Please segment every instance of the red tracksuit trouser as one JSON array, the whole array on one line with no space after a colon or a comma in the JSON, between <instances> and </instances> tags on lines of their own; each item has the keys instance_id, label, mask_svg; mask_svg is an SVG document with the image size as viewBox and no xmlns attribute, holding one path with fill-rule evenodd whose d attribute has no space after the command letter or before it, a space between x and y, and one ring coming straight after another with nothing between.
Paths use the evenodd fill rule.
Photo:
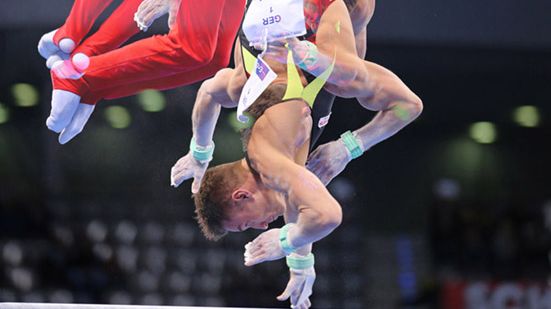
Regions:
<instances>
[{"instance_id":1,"label":"red tracksuit trouser","mask_svg":"<svg viewBox=\"0 0 551 309\"><path fill-rule=\"evenodd\" d=\"M149 37L119 48L126 41L139 31L132 17L143 0L124 0L108 19L101 25L100 29L76 48L73 53L83 52L90 57L90 65L83 77L77 80L61 79L52 74L53 88L69 91L81 96L81 103L94 104L104 98L115 98L129 96L145 89L168 89L193 83L211 76L228 65L234 39L239 28L245 7L245 0L181 0L175 24L168 34ZM62 38L71 38L78 44L89 31L96 18L113 0L76 0L66 22L57 32L54 39L57 44Z\"/></svg>"}]
</instances>

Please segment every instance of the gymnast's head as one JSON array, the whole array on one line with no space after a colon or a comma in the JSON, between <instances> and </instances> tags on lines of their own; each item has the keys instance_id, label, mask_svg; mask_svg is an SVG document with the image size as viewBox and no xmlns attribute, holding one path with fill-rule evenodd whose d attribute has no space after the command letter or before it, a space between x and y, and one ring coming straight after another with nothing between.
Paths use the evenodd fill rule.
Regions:
<instances>
[{"instance_id":1,"label":"gymnast's head","mask_svg":"<svg viewBox=\"0 0 551 309\"><path fill-rule=\"evenodd\" d=\"M278 202L277 193L263 185L259 177L251 172L245 160L241 160L221 165L208 169L203 177L199 191L193 196L195 204L196 219L205 237L210 240L218 240L229 232L240 232L250 228L266 230L271 222L275 221L282 213L283 206Z\"/></svg>"}]
</instances>

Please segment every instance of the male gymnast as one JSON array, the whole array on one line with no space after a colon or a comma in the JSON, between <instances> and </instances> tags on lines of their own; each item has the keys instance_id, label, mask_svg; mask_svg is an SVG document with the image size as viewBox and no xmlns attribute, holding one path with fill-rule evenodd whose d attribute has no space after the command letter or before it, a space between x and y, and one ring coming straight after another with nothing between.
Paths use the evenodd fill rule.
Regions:
<instances>
[{"instance_id":1,"label":"male gymnast","mask_svg":"<svg viewBox=\"0 0 551 309\"><path fill-rule=\"evenodd\" d=\"M245 7L245 0L211 0L207 1L183 0L124 0L95 33L81 43L99 15L114 0L76 0L64 25L42 37L38 46L39 53L47 60L47 66L52 68L52 109L46 123L49 129L60 134L59 141L63 145L81 132L99 100L128 96L145 89L169 89L199 81L211 76L228 65L231 53L231 48L240 24ZM119 47L141 29L145 30L158 16L170 12L170 31L165 35L157 35L137 41L123 47Z\"/></svg>"},{"instance_id":2,"label":"male gymnast","mask_svg":"<svg viewBox=\"0 0 551 309\"><path fill-rule=\"evenodd\" d=\"M206 170L215 145L211 142L220 107L235 107L246 78L246 57L249 57L241 34L242 51L237 43L235 69L223 69L213 78L204 82L200 88L193 112L193 137L189 153L174 165L171 175L172 184L177 186L186 179L194 178L193 188L197 219L206 238L217 240L228 232L237 232L251 228L266 230L270 223L283 216L287 224L281 229L271 229L263 233L245 247L245 265L249 266L285 257L290 268L290 280L285 290L277 299L284 300L290 297L292 308L308 308L311 304L309 300L315 278L313 254L311 252L312 243L326 236L342 222L341 206L330 194L324 185L341 172L349 161L359 156L374 145L385 140L413 121L422 112L422 101L395 74L377 64L358 58L363 46L356 46L354 38L360 31L364 30L372 12L360 14L360 17L348 12L344 1L316 1L318 6L324 9L315 32L315 45L306 41L288 40L288 49L280 45L270 45L263 58L278 76L248 110L254 123L244 136L246 158ZM316 108L327 106L326 92L343 97L355 97L363 107L379 113L366 125L352 133L345 132L340 139L321 146L310 156L310 167L314 174L305 167L310 147L318 136L316 132L326 123L328 114L320 116ZM373 9L374 1L357 1ZM310 85L323 84L325 88L315 90ZM355 30L353 25L364 24L364 29ZM308 79L306 72L318 78ZM295 63L303 70L298 72Z\"/></svg>"}]
</instances>

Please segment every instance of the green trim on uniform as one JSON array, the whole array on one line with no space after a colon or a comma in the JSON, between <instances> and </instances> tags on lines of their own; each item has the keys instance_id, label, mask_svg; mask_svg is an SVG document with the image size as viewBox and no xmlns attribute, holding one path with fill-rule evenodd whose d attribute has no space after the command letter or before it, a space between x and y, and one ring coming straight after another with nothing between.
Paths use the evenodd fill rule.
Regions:
<instances>
[{"instance_id":1,"label":"green trim on uniform","mask_svg":"<svg viewBox=\"0 0 551 309\"><path fill-rule=\"evenodd\" d=\"M334 57L332 64L319 76L317 77L305 87L303 85L298 71L293 58L293 53L289 49L287 59L287 88L282 100L302 99L312 108L317 96L327 81L327 80L333 71L336 57ZM242 46L242 56L246 72L251 75L255 68L256 58L249 50Z\"/></svg>"},{"instance_id":2,"label":"green trim on uniform","mask_svg":"<svg viewBox=\"0 0 551 309\"><path fill-rule=\"evenodd\" d=\"M304 88L299 74L293 59L293 55L291 51L288 51L287 60L287 86L286 91L282 99L282 101L291 99L302 98L302 95Z\"/></svg>"},{"instance_id":3,"label":"green trim on uniform","mask_svg":"<svg viewBox=\"0 0 551 309\"><path fill-rule=\"evenodd\" d=\"M256 58L249 50L242 46L242 55L245 68L246 72L250 75L251 75L255 68Z\"/></svg>"},{"instance_id":4,"label":"green trim on uniform","mask_svg":"<svg viewBox=\"0 0 551 309\"><path fill-rule=\"evenodd\" d=\"M312 108L316 98L319 93L327 81L327 80L333 71L336 57L334 57L332 64L319 76L317 77L305 87L303 86L297 69L293 59L292 51L289 50L288 54L287 65L288 83L286 92L282 100L286 100L300 98L302 99Z\"/></svg>"},{"instance_id":5,"label":"green trim on uniform","mask_svg":"<svg viewBox=\"0 0 551 309\"><path fill-rule=\"evenodd\" d=\"M303 99L312 107L318 94L324 86L333 71L335 63L335 56L332 63L320 76L319 76L306 86L302 94Z\"/></svg>"}]
</instances>

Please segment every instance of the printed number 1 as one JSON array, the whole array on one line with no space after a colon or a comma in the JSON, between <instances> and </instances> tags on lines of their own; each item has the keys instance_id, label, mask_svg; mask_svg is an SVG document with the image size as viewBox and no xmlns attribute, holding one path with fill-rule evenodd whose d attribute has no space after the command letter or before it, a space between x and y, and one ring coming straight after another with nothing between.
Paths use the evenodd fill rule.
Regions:
<instances>
[{"instance_id":1,"label":"printed number 1","mask_svg":"<svg viewBox=\"0 0 551 309\"><path fill-rule=\"evenodd\" d=\"M274 8L270 7L270 13L273 13L273 9Z\"/></svg>"}]
</instances>

